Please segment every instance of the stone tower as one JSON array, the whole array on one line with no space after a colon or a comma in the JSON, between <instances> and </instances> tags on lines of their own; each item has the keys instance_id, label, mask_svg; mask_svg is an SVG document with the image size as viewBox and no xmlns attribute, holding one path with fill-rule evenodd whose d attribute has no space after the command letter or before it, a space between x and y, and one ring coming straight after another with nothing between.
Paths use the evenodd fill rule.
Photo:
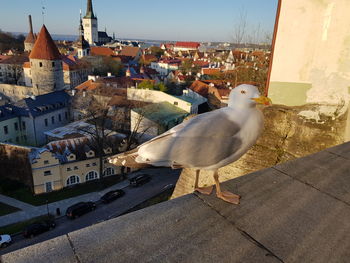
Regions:
<instances>
[{"instance_id":1,"label":"stone tower","mask_svg":"<svg viewBox=\"0 0 350 263\"><path fill-rule=\"evenodd\" d=\"M79 35L78 40L77 38L76 46L78 55L78 59L79 58L86 56L89 56L90 54L90 48L89 43L85 40L84 35L84 30L81 17L80 18Z\"/></svg>"},{"instance_id":2,"label":"stone tower","mask_svg":"<svg viewBox=\"0 0 350 263\"><path fill-rule=\"evenodd\" d=\"M28 52L31 52L35 43L36 37L34 33L33 34L32 19L30 14L29 16L29 32L24 42L24 50Z\"/></svg>"},{"instance_id":3,"label":"stone tower","mask_svg":"<svg viewBox=\"0 0 350 263\"><path fill-rule=\"evenodd\" d=\"M51 92L58 90L62 90L64 88L63 73L62 62L61 55L57 47L51 37L44 24L43 25L38 36L34 46L31 52L29 57L32 77L32 84L33 88L37 89L39 94L43 94Z\"/></svg>"},{"instance_id":4,"label":"stone tower","mask_svg":"<svg viewBox=\"0 0 350 263\"><path fill-rule=\"evenodd\" d=\"M92 45L98 42L98 30L97 17L93 14L92 0L87 0L87 9L86 14L83 19L84 31L84 36L90 45Z\"/></svg>"}]
</instances>

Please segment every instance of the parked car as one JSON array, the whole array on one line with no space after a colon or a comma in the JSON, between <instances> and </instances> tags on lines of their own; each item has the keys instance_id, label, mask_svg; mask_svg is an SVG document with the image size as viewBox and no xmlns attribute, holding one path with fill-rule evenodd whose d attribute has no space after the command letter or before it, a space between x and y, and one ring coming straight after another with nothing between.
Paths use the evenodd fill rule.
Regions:
<instances>
[{"instance_id":1,"label":"parked car","mask_svg":"<svg viewBox=\"0 0 350 263\"><path fill-rule=\"evenodd\" d=\"M103 203L108 203L113 201L124 195L126 193L123 190L119 189L117 190L110 191L105 194L101 197L101 199Z\"/></svg>"},{"instance_id":2,"label":"parked car","mask_svg":"<svg viewBox=\"0 0 350 263\"><path fill-rule=\"evenodd\" d=\"M53 220L47 220L45 221L31 224L24 228L22 235L27 238L29 237L33 237L47 231L52 229L55 228L56 224Z\"/></svg>"},{"instance_id":3,"label":"parked car","mask_svg":"<svg viewBox=\"0 0 350 263\"><path fill-rule=\"evenodd\" d=\"M137 176L133 178L132 178L129 180L130 184L130 186L135 187L137 187L146 183L150 181L151 179L150 175L146 174L141 174Z\"/></svg>"},{"instance_id":4,"label":"parked car","mask_svg":"<svg viewBox=\"0 0 350 263\"><path fill-rule=\"evenodd\" d=\"M71 219L77 218L78 217L82 215L92 211L95 209L96 209L96 204L93 202L80 202L78 203L73 205L67 208L66 212L66 216Z\"/></svg>"},{"instance_id":5,"label":"parked car","mask_svg":"<svg viewBox=\"0 0 350 263\"><path fill-rule=\"evenodd\" d=\"M0 235L0 247L2 248L6 247L12 243L12 240L10 235Z\"/></svg>"}]
</instances>

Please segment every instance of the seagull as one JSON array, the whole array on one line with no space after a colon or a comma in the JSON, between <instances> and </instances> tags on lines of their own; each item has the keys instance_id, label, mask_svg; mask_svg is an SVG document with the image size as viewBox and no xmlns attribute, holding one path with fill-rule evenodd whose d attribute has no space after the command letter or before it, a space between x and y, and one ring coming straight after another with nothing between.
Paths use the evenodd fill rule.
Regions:
<instances>
[{"instance_id":1,"label":"seagull","mask_svg":"<svg viewBox=\"0 0 350 263\"><path fill-rule=\"evenodd\" d=\"M231 163L237 160L249 150L254 145L261 134L263 129L263 114L256 106L257 104L270 105L271 101L268 97L262 96L256 87L252 85L242 84L233 89L230 93L228 102L228 106L209 112L197 115L190 119L185 121L162 134L144 143L133 150L110 157L108 162L118 165L134 168L142 168L150 166L172 167L173 169L184 168L191 168L196 170L195 186L195 190L203 194L210 195L214 186L204 187L199 187L198 182L200 170L207 170L213 172L215 183L217 197L227 202L235 204L239 204L240 196L227 191L222 191L220 187L218 169Z\"/></svg>"}]
</instances>

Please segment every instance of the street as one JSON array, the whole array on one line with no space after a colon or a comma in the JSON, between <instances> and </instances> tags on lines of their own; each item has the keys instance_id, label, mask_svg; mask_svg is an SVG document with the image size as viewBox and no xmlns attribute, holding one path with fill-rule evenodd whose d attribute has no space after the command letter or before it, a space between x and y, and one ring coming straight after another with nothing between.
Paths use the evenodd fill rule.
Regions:
<instances>
[{"instance_id":1,"label":"street","mask_svg":"<svg viewBox=\"0 0 350 263\"><path fill-rule=\"evenodd\" d=\"M64 216L56 219L57 227L52 230L41 234L31 239L26 239L19 235L13 237L13 244L6 248L0 249L0 255L38 243L88 226L116 217L124 213L130 209L162 192L168 188L175 186L181 170L173 170L169 168L154 168L150 169L146 169L138 171L128 176L130 178L142 173L146 173L152 176L151 181L141 186L135 188L128 186L122 189L125 191L125 195L118 199L108 204L104 204L95 200L91 200L97 202L97 209L74 220L69 219Z\"/></svg>"}]
</instances>

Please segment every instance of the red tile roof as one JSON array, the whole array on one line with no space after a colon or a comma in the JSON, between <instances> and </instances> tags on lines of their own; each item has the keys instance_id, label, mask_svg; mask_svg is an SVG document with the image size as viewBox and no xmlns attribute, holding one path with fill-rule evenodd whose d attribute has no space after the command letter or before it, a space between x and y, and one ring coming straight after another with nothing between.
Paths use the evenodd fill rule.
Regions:
<instances>
[{"instance_id":1,"label":"red tile roof","mask_svg":"<svg viewBox=\"0 0 350 263\"><path fill-rule=\"evenodd\" d=\"M24 62L23 67L24 68L30 68L30 62Z\"/></svg>"},{"instance_id":2,"label":"red tile roof","mask_svg":"<svg viewBox=\"0 0 350 263\"><path fill-rule=\"evenodd\" d=\"M197 80L192 83L192 84L189 88L195 92L203 96L203 97L207 97L208 95L209 85L201 81Z\"/></svg>"},{"instance_id":3,"label":"red tile roof","mask_svg":"<svg viewBox=\"0 0 350 263\"><path fill-rule=\"evenodd\" d=\"M140 50L140 48L138 47L133 47L127 46L125 47L124 47L120 53L120 55L125 56L136 57L138 53Z\"/></svg>"},{"instance_id":4,"label":"red tile roof","mask_svg":"<svg viewBox=\"0 0 350 263\"><path fill-rule=\"evenodd\" d=\"M90 51L91 55L96 56L111 56L115 55L114 51L111 48L107 47L90 47Z\"/></svg>"},{"instance_id":5,"label":"red tile roof","mask_svg":"<svg viewBox=\"0 0 350 263\"><path fill-rule=\"evenodd\" d=\"M45 25L43 25L41 29L38 37L30 54L29 58L32 59L57 60L60 59L61 55L56 45L52 39Z\"/></svg>"},{"instance_id":6,"label":"red tile roof","mask_svg":"<svg viewBox=\"0 0 350 263\"><path fill-rule=\"evenodd\" d=\"M202 74L207 75L214 75L220 73L220 69L218 68L202 68Z\"/></svg>"},{"instance_id":7,"label":"red tile roof","mask_svg":"<svg viewBox=\"0 0 350 263\"><path fill-rule=\"evenodd\" d=\"M203 68L204 67L208 67L209 66L209 62L200 60L197 60L192 63L198 66Z\"/></svg>"},{"instance_id":8,"label":"red tile roof","mask_svg":"<svg viewBox=\"0 0 350 263\"><path fill-rule=\"evenodd\" d=\"M198 48L200 45L200 43L196 42L176 42L175 47L191 48Z\"/></svg>"}]
</instances>

